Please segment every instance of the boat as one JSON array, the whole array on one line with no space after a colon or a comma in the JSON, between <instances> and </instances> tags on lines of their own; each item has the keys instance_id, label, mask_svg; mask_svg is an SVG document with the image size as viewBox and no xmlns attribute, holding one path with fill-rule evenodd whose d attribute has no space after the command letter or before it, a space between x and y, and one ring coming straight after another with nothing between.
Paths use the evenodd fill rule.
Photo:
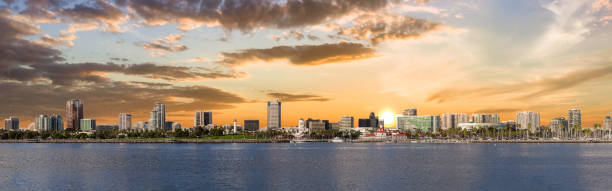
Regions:
<instances>
[{"instance_id":1,"label":"boat","mask_svg":"<svg viewBox=\"0 0 612 191\"><path fill-rule=\"evenodd\" d=\"M337 137L336 137L332 139L331 138L330 142L335 143L340 143L344 142L344 140Z\"/></svg>"},{"instance_id":2,"label":"boat","mask_svg":"<svg viewBox=\"0 0 612 191\"><path fill-rule=\"evenodd\" d=\"M289 142L292 143L304 143L306 142L302 139L293 139Z\"/></svg>"}]
</instances>

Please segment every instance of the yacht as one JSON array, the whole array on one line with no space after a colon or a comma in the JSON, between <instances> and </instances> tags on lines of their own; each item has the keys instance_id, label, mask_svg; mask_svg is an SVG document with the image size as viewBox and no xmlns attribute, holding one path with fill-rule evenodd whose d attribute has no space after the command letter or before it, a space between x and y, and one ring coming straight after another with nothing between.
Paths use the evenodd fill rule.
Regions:
<instances>
[{"instance_id":1,"label":"yacht","mask_svg":"<svg viewBox=\"0 0 612 191\"><path fill-rule=\"evenodd\" d=\"M330 142L335 143L340 143L344 142L344 140L338 137L336 137L332 139L331 138Z\"/></svg>"}]
</instances>

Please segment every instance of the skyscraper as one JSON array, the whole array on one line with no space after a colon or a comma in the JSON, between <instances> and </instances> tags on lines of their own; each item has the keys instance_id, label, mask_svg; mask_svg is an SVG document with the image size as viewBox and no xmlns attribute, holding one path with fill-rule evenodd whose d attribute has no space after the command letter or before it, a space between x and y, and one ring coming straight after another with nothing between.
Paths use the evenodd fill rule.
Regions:
<instances>
[{"instance_id":1,"label":"skyscraper","mask_svg":"<svg viewBox=\"0 0 612 191\"><path fill-rule=\"evenodd\" d=\"M354 126L354 117L352 116L342 116L339 121L339 127L342 129L349 128L353 128Z\"/></svg>"},{"instance_id":2,"label":"skyscraper","mask_svg":"<svg viewBox=\"0 0 612 191\"><path fill-rule=\"evenodd\" d=\"M50 117L50 130L55 131L62 131L64 129L63 120L61 116L62 115L60 115L55 114Z\"/></svg>"},{"instance_id":3,"label":"skyscraper","mask_svg":"<svg viewBox=\"0 0 612 191\"><path fill-rule=\"evenodd\" d=\"M149 124L151 130L164 130L166 121L165 118L165 105L161 102L156 102L155 105L150 113L150 117Z\"/></svg>"},{"instance_id":4,"label":"skyscraper","mask_svg":"<svg viewBox=\"0 0 612 191\"><path fill-rule=\"evenodd\" d=\"M213 120L212 111L207 111L201 110L199 111L195 111L194 122L194 127L206 127L206 125L212 124L212 118Z\"/></svg>"},{"instance_id":5,"label":"skyscraper","mask_svg":"<svg viewBox=\"0 0 612 191\"><path fill-rule=\"evenodd\" d=\"M568 111L568 122L569 128L573 128L575 126L580 126L581 128L581 110L578 108L573 108Z\"/></svg>"},{"instance_id":6,"label":"skyscraper","mask_svg":"<svg viewBox=\"0 0 612 191\"><path fill-rule=\"evenodd\" d=\"M466 113L445 113L447 114L442 114L441 119L441 129L445 130L450 129L457 128L459 123L468 123L469 121L469 115Z\"/></svg>"},{"instance_id":7,"label":"skyscraper","mask_svg":"<svg viewBox=\"0 0 612 191\"><path fill-rule=\"evenodd\" d=\"M51 122L50 118L46 115L40 115L36 117L35 122L35 129L38 131L47 131L52 130L51 127Z\"/></svg>"},{"instance_id":8,"label":"skyscraper","mask_svg":"<svg viewBox=\"0 0 612 191\"><path fill-rule=\"evenodd\" d=\"M66 121L65 123L66 129L69 129L77 131L80 130L80 120L84 118L84 111L83 107L84 103L80 100L78 99L75 99L67 101L66 106Z\"/></svg>"},{"instance_id":9,"label":"skyscraper","mask_svg":"<svg viewBox=\"0 0 612 191\"><path fill-rule=\"evenodd\" d=\"M371 112L368 118L364 119L365 118L360 118L358 121L359 128L360 127L370 127L376 129L379 127L379 122L378 118L375 114L374 112Z\"/></svg>"},{"instance_id":10,"label":"skyscraper","mask_svg":"<svg viewBox=\"0 0 612 191\"><path fill-rule=\"evenodd\" d=\"M603 125L603 129L608 130L612 130L612 120L610 115L608 115L604 120Z\"/></svg>"},{"instance_id":11,"label":"skyscraper","mask_svg":"<svg viewBox=\"0 0 612 191\"><path fill-rule=\"evenodd\" d=\"M277 100L273 101L268 101L267 108L267 129L277 129L281 127L281 102Z\"/></svg>"},{"instance_id":12,"label":"skyscraper","mask_svg":"<svg viewBox=\"0 0 612 191\"><path fill-rule=\"evenodd\" d=\"M132 118L131 114L125 113L120 113L118 122L119 130L130 130L132 127L131 118Z\"/></svg>"},{"instance_id":13,"label":"skyscraper","mask_svg":"<svg viewBox=\"0 0 612 191\"><path fill-rule=\"evenodd\" d=\"M475 123L499 123L499 115L497 114L489 114L476 113L472 114L472 122Z\"/></svg>"},{"instance_id":14,"label":"skyscraper","mask_svg":"<svg viewBox=\"0 0 612 191\"><path fill-rule=\"evenodd\" d=\"M19 130L19 119L16 117L11 117L7 119L5 119L5 127L4 125L5 130Z\"/></svg>"},{"instance_id":15,"label":"skyscraper","mask_svg":"<svg viewBox=\"0 0 612 191\"><path fill-rule=\"evenodd\" d=\"M535 112L529 111L523 111L525 112L520 112L516 114L516 121L520 128L521 129L526 129L530 131L531 132L535 132L539 131L540 125L540 114Z\"/></svg>"}]
</instances>

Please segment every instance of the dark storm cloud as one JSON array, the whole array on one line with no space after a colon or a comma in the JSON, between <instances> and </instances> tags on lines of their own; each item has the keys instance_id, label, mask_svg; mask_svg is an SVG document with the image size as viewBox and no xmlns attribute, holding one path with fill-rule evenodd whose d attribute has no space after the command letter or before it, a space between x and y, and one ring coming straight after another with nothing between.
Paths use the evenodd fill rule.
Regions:
<instances>
[{"instance_id":1,"label":"dark storm cloud","mask_svg":"<svg viewBox=\"0 0 612 191\"><path fill-rule=\"evenodd\" d=\"M281 92L274 92L266 94L269 96L280 100L286 102L290 102L309 101L317 101L321 102L330 101L331 99L316 95L306 94L293 94Z\"/></svg>"},{"instance_id":2,"label":"dark storm cloud","mask_svg":"<svg viewBox=\"0 0 612 191\"><path fill-rule=\"evenodd\" d=\"M477 97L481 98L506 95L510 95L517 100L526 100L548 95L561 91L576 87L582 84L598 78L606 77L612 74L612 64L608 64L602 67L585 69L574 71L558 78L548 78L536 81L495 86L470 89L458 89L452 88L444 89L434 93L428 97L427 101L436 101L439 103L455 100Z\"/></svg>"},{"instance_id":3,"label":"dark storm cloud","mask_svg":"<svg viewBox=\"0 0 612 191\"><path fill-rule=\"evenodd\" d=\"M339 42L339 43L315 45L287 46L280 46L264 49L247 49L236 52L224 52L220 55L224 58L219 62L232 65L241 64L246 62L259 60L266 61L270 61L282 59L286 59L295 65L317 65L351 61L373 57L375 52L374 48L367 47L360 43L344 42Z\"/></svg>"}]
</instances>

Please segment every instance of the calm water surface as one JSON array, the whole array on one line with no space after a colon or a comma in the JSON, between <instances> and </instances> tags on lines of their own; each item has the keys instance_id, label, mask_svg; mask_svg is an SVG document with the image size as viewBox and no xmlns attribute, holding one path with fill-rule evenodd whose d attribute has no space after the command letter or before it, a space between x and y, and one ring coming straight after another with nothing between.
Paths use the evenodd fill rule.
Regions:
<instances>
[{"instance_id":1,"label":"calm water surface","mask_svg":"<svg viewBox=\"0 0 612 191\"><path fill-rule=\"evenodd\" d=\"M0 144L0 190L612 190L612 144L347 144L310 143L306 144Z\"/></svg>"}]
</instances>

